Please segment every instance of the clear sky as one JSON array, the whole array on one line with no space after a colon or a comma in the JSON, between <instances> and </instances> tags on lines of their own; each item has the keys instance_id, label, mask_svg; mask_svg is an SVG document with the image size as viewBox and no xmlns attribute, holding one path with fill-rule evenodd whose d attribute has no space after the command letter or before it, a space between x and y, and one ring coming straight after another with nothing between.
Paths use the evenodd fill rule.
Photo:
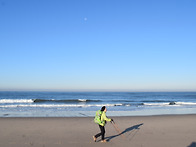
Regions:
<instances>
[{"instance_id":1,"label":"clear sky","mask_svg":"<svg viewBox=\"0 0 196 147\"><path fill-rule=\"evenodd\" d=\"M196 0L0 0L0 90L83 90L150 91L184 91L189 90L196 91Z\"/></svg>"}]
</instances>

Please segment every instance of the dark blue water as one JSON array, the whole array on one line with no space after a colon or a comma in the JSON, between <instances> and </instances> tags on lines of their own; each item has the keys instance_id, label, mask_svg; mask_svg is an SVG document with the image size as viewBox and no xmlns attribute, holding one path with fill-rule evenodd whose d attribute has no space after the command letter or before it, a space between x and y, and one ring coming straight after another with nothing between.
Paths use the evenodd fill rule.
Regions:
<instances>
[{"instance_id":1,"label":"dark blue water","mask_svg":"<svg viewBox=\"0 0 196 147\"><path fill-rule=\"evenodd\" d=\"M0 91L0 117L37 117L41 116L43 117L58 116L62 117L67 116L75 117L73 116L94 116L94 111L100 109L103 105L107 106L108 110L108 114L116 116L146 115L163 114L189 114L196 113L196 92L11 92L5 91L7 92Z\"/></svg>"}]
</instances>

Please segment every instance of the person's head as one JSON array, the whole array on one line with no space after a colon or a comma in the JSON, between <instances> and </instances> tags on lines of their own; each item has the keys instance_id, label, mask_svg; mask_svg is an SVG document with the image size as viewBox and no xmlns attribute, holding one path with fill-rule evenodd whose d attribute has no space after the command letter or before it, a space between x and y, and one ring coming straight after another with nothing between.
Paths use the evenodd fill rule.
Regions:
<instances>
[{"instance_id":1,"label":"person's head","mask_svg":"<svg viewBox=\"0 0 196 147\"><path fill-rule=\"evenodd\" d=\"M105 106L104 105L101 109L101 111L105 111L106 113L107 110Z\"/></svg>"}]
</instances>

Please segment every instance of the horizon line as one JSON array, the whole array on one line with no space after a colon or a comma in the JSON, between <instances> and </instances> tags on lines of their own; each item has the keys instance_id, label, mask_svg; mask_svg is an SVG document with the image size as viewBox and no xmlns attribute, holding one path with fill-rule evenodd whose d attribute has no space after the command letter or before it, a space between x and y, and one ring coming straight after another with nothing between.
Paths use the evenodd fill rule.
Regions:
<instances>
[{"instance_id":1,"label":"horizon line","mask_svg":"<svg viewBox=\"0 0 196 147\"><path fill-rule=\"evenodd\" d=\"M32 91L37 92L196 92L196 90L192 89L0 89L1 93L3 91L17 91L20 92L18 91L34 92Z\"/></svg>"}]
</instances>

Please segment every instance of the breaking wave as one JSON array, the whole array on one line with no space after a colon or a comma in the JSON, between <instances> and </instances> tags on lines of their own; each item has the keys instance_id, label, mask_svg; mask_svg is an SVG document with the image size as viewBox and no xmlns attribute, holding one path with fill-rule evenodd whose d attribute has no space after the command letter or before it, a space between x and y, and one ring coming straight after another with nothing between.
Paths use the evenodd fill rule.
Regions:
<instances>
[{"instance_id":1,"label":"breaking wave","mask_svg":"<svg viewBox=\"0 0 196 147\"><path fill-rule=\"evenodd\" d=\"M51 103L49 102L54 103L67 103L82 102L100 102L100 100L96 100L80 99L71 99L63 100L47 99L0 99L0 103L45 103L45 102L49 103L47 102Z\"/></svg>"},{"instance_id":2,"label":"breaking wave","mask_svg":"<svg viewBox=\"0 0 196 147\"><path fill-rule=\"evenodd\" d=\"M192 105L196 105L196 103L192 102L168 102L170 103L166 102L168 103L143 103L143 105L150 106L183 106Z\"/></svg>"},{"instance_id":3,"label":"breaking wave","mask_svg":"<svg viewBox=\"0 0 196 147\"><path fill-rule=\"evenodd\" d=\"M0 103L32 103L35 102L31 99L0 99Z\"/></svg>"},{"instance_id":4,"label":"breaking wave","mask_svg":"<svg viewBox=\"0 0 196 147\"><path fill-rule=\"evenodd\" d=\"M18 105L0 105L0 107L7 108L22 107L45 107L49 108L62 107L102 107L103 105L103 104L88 104L90 105L84 104L58 104L60 105L56 104L20 104ZM112 107L115 106L121 106L124 104L104 104L106 106Z\"/></svg>"}]
</instances>

